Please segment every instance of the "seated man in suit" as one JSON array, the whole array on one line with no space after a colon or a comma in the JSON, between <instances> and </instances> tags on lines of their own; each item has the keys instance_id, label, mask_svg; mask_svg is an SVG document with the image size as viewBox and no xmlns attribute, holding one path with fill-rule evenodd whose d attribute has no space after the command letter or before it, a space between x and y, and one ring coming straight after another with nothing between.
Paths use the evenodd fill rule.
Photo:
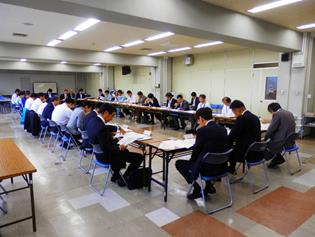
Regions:
<instances>
[{"instance_id":1,"label":"seated man in suit","mask_svg":"<svg viewBox=\"0 0 315 237\"><path fill-rule=\"evenodd\" d=\"M81 89L83 88L79 89L78 93L76 95L76 100L80 99L84 99L86 97L83 89Z\"/></svg>"},{"instance_id":2,"label":"seated man in suit","mask_svg":"<svg viewBox=\"0 0 315 237\"><path fill-rule=\"evenodd\" d=\"M111 179L112 182L116 182L120 186L126 186L119 174L120 169L126 167L126 162L130 164L127 169L123 175L125 179L134 171L138 169L142 162L144 158L141 154L137 153L129 152L125 145L118 145L116 140L114 140L112 132L106 124L112 120L115 115L115 108L111 105L107 104L103 104L99 110L99 114L95 117L88 123L87 130L90 142L90 143L94 145L99 144L103 152L103 153L95 158L100 162L105 163L110 163L113 171L113 175ZM120 130L124 133L123 129Z\"/></svg>"},{"instance_id":3,"label":"seated man in suit","mask_svg":"<svg viewBox=\"0 0 315 237\"><path fill-rule=\"evenodd\" d=\"M267 131L265 135L265 141L269 138L272 140L269 146L269 150L273 157L274 157L268 166L269 168L273 168L285 162L285 160L281 154L283 150L287 136L295 132L296 123L294 117L292 113L281 108L280 104L276 103L272 103L268 105L268 110L272 115L272 119Z\"/></svg>"},{"instance_id":4,"label":"seated man in suit","mask_svg":"<svg viewBox=\"0 0 315 237\"><path fill-rule=\"evenodd\" d=\"M181 173L188 183L192 183L198 176L200 170L202 175L209 176L214 176L219 175L226 171L227 167L227 164L219 165L214 165L202 164L202 160L205 154L209 152L214 153L222 153L228 151L228 141L227 130L223 127L217 124L213 119L212 114L212 110L209 108L202 108L197 111L195 116L200 127L197 131L196 141L192 148L193 151L190 160L177 160L175 165L176 165L177 170ZM193 192L186 197L191 200L201 197L201 189L199 185L195 182ZM216 191L211 182L207 182L205 189L205 194L211 193L215 193Z\"/></svg>"},{"instance_id":5,"label":"seated man in suit","mask_svg":"<svg viewBox=\"0 0 315 237\"><path fill-rule=\"evenodd\" d=\"M137 104L142 105L144 105L147 98L143 93L142 91L139 91L137 94L138 97ZM136 116L137 116L136 122L138 123L145 122L144 120L143 122L144 118L142 118L142 112L140 111L138 111Z\"/></svg>"},{"instance_id":6,"label":"seated man in suit","mask_svg":"<svg viewBox=\"0 0 315 237\"><path fill-rule=\"evenodd\" d=\"M230 107L237 118L235 125L232 128L229 134L229 142L230 146L234 148L231 154L229 162L230 164L229 168L229 172L233 174L235 173L235 167L237 162L244 162L244 156L247 150L252 143L261 141L261 126L259 118L246 109L244 103L238 100L234 100L231 104ZM253 162L257 160L257 161L261 159L260 154L256 154L252 153L248 159Z\"/></svg>"},{"instance_id":7,"label":"seated man in suit","mask_svg":"<svg viewBox=\"0 0 315 237\"><path fill-rule=\"evenodd\" d=\"M48 103L44 109L42 115L47 121L47 119L51 120L52 115L53 111L58 104L59 106L60 101L59 97L55 96L53 97L52 97L50 102L48 102Z\"/></svg>"},{"instance_id":8,"label":"seated man in suit","mask_svg":"<svg viewBox=\"0 0 315 237\"><path fill-rule=\"evenodd\" d=\"M198 105L199 103L199 99L196 92L192 92L191 95L191 100L190 104L189 104L192 110L197 110Z\"/></svg>"},{"instance_id":9,"label":"seated man in suit","mask_svg":"<svg viewBox=\"0 0 315 237\"><path fill-rule=\"evenodd\" d=\"M185 129L187 125L185 122L185 117L177 114L173 116L174 125L174 129L176 130L181 129L179 128ZM189 110L189 104L185 99L184 101L183 95L178 95L177 98L177 103L175 105L175 109L179 110L183 110L185 111ZM180 120L181 128L179 125L178 118Z\"/></svg>"},{"instance_id":10,"label":"seated man in suit","mask_svg":"<svg viewBox=\"0 0 315 237\"><path fill-rule=\"evenodd\" d=\"M145 102L146 107L147 106L154 107L160 107L160 105L158 99L151 93L149 93ZM148 121L148 123L152 124L156 123L154 121L154 115L161 123L161 116L162 115L158 114L144 112L145 121ZM148 117L148 116L150 114L150 121Z\"/></svg>"},{"instance_id":11,"label":"seated man in suit","mask_svg":"<svg viewBox=\"0 0 315 237\"><path fill-rule=\"evenodd\" d=\"M60 101L63 102L68 98L72 98L71 97L69 90L66 88L65 90L64 88L64 93L60 95Z\"/></svg>"}]
</instances>

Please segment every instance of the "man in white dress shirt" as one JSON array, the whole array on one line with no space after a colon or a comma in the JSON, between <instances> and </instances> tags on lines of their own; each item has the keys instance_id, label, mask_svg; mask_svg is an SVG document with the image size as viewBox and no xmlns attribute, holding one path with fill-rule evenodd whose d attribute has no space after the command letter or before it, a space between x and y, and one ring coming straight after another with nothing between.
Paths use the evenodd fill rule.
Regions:
<instances>
[{"instance_id":1,"label":"man in white dress shirt","mask_svg":"<svg viewBox=\"0 0 315 237\"><path fill-rule=\"evenodd\" d=\"M38 110L40 106L44 101L45 103L45 94L43 93L39 93L38 96L38 98L34 100L34 101L31 106L31 109L29 110L33 110L36 113L38 113Z\"/></svg>"},{"instance_id":2,"label":"man in white dress shirt","mask_svg":"<svg viewBox=\"0 0 315 237\"><path fill-rule=\"evenodd\" d=\"M72 113L72 109L74 106L74 100L71 98L67 98L64 103L56 106L52 114L52 121L56 122L58 125L63 126L67 125Z\"/></svg>"},{"instance_id":3,"label":"man in white dress shirt","mask_svg":"<svg viewBox=\"0 0 315 237\"><path fill-rule=\"evenodd\" d=\"M41 116L44 110L47 105L47 102L46 101L42 103L39 107L37 111L37 113L40 117Z\"/></svg>"},{"instance_id":4,"label":"man in white dress shirt","mask_svg":"<svg viewBox=\"0 0 315 237\"><path fill-rule=\"evenodd\" d=\"M197 107L197 111L198 110L201 108L206 108L206 107L210 108L210 106L208 102L206 100L206 95L202 94L200 94L199 97L199 103Z\"/></svg>"},{"instance_id":5,"label":"man in white dress shirt","mask_svg":"<svg viewBox=\"0 0 315 237\"><path fill-rule=\"evenodd\" d=\"M35 93L32 93L28 99L27 99L25 103L25 107L27 110L31 110L32 103L33 103L36 97Z\"/></svg>"},{"instance_id":6,"label":"man in white dress shirt","mask_svg":"<svg viewBox=\"0 0 315 237\"><path fill-rule=\"evenodd\" d=\"M14 93L12 94L11 99L11 103L14 104L15 104L17 97L18 99L18 94L20 93L20 89L16 89Z\"/></svg>"},{"instance_id":7,"label":"man in white dress shirt","mask_svg":"<svg viewBox=\"0 0 315 237\"><path fill-rule=\"evenodd\" d=\"M127 93L127 97L125 101L126 103L131 104L136 104L137 102L137 97L133 94L131 90L128 90ZM124 110L123 108L123 113L131 119L133 115L132 110L131 110L127 108L125 108Z\"/></svg>"},{"instance_id":8,"label":"man in white dress shirt","mask_svg":"<svg viewBox=\"0 0 315 237\"><path fill-rule=\"evenodd\" d=\"M230 110L231 100L229 97L225 97L222 99L223 105L222 112L220 113L224 116L229 117L235 116L234 115L231 109Z\"/></svg>"}]
</instances>

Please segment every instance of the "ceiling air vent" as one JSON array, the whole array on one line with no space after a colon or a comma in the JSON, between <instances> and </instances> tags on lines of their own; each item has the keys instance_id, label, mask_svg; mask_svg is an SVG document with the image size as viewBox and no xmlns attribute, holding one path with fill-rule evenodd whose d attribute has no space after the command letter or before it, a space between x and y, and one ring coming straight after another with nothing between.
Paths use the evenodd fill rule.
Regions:
<instances>
[{"instance_id":1,"label":"ceiling air vent","mask_svg":"<svg viewBox=\"0 0 315 237\"><path fill-rule=\"evenodd\" d=\"M12 35L16 37L27 37L27 34L21 33L13 33Z\"/></svg>"}]
</instances>

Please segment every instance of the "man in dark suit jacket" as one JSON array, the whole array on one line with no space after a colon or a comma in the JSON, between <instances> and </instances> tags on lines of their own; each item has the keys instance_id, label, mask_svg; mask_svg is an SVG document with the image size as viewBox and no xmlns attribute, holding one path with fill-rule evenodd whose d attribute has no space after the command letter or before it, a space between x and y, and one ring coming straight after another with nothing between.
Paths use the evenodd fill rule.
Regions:
<instances>
[{"instance_id":1,"label":"man in dark suit jacket","mask_svg":"<svg viewBox=\"0 0 315 237\"><path fill-rule=\"evenodd\" d=\"M106 124L112 120L115 115L115 108L111 105L107 104L103 104L99 110L99 114L90 121L87 126L87 131L89 138L90 143L94 145L100 145L103 152L101 155L97 155L96 158L99 162L106 163L110 163L113 171L113 175L111 179L112 182L116 182L120 186L124 186L125 184L119 174L120 169L126 167L126 162L130 164L124 174L124 178L127 179L130 174L134 171L138 169L142 162L144 158L140 153L129 152L125 145L118 145L116 140L114 140L112 132Z\"/></svg>"},{"instance_id":2,"label":"man in dark suit jacket","mask_svg":"<svg viewBox=\"0 0 315 237\"><path fill-rule=\"evenodd\" d=\"M47 121L47 119L51 120L51 117L54 109L58 104L59 106L60 101L58 97L56 96L55 96L51 98L51 102L48 103L44 109L42 115Z\"/></svg>"},{"instance_id":3,"label":"man in dark suit jacket","mask_svg":"<svg viewBox=\"0 0 315 237\"><path fill-rule=\"evenodd\" d=\"M181 114L177 114L173 116L174 125L174 129L177 130L180 128L185 129L187 125L185 122L185 116L179 115ZM177 98L177 103L175 105L175 109L180 110L186 111L189 110L189 104L185 99L184 101L183 95L178 95ZM180 120L181 128L179 125L178 118Z\"/></svg>"},{"instance_id":4,"label":"man in dark suit jacket","mask_svg":"<svg viewBox=\"0 0 315 237\"><path fill-rule=\"evenodd\" d=\"M76 99L75 97L76 100L80 99L84 99L86 97L83 89L81 89L83 88L79 89L78 93L76 95Z\"/></svg>"},{"instance_id":5,"label":"man in dark suit jacket","mask_svg":"<svg viewBox=\"0 0 315 237\"><path fill-rule=\"evenodd\" d=\"M158 99L151 93L149 93L145 102L146 107L147 106L154 107L160 107L160 105ZM158 114L144 112L145 121L148 121L148 123L152 124L156 123L154 121L154 117L156 117L160 122L161 120L161 116L162 115ZM148 116L150 114L150 121L148 117Z\"/></svg>"},{"instance_id":6,"label":"man in dark suit jacket","mask_svg":"<svg viewBox=\"0 0 315 237\"><path fill-rule=\"evenodd\" d=\"M193 151L190 160L177 160L175 165L176 165L177 170L181 173L188 183L192 183L198 176L200 170L202 175L209 176L214 176L219 175L227 171L227 164L217 165L202 164L202 160L205 154L209 152L214 153L220 153L228 151L228 141L227 130L213 121L212 112L211 108L201 108L196 113L196 118L200 128L197 130L196 141L192 149ZM188 195L188 199L195 199L201 197L201 188L196 182L194 185L194 190L192 194ZM206 183L205 193L215 193L215 189L210 181Z\"/></svg>"},{"instance_id":7,"label":"man in dark suit jacket","mask_svg":"<svg viewBox=\"0 0 315 237\"><path fill-rule=\"evenodd\" d=\"M173 94L169 92L165 94L165 96L167 100L166 103L166 107L171 109L175 109L175 105L177 102L177 101L174 97L173 99Z\"/></svg>"},{"instance_id":8,"label":"man in dark suit jacket","mask_svg":"<svg viewBox=\"0 0 315 237\"><path fill-rule=\"evenodd\" d=\"M229 162L230 162L229 172L233 174L235 173L235 167L237 162L244 162L244 156L248 148L253 142L257 142L261 141L261 126L259 118L246 109L245 105L240 100L236 100L232 102L230 107L237 118L235 125L232 128L229 134L229 140L230 146L234 146L233 152L231 154ZM248 158L251 162L259 159L261 159L261 155L252 153Z\"/></svg>"},{"instance_id":9,"label":"man in dark suit jacket","mask_svg":"<svg viewBox=\"0 0 315 237\"><path fill-rule=\"evenodd\" d=\"M60 99L62 103L63 102L68 98L71 98L71 96L68 89L64 89L64 93L60 95Z\"/></svg>"},{"instance_id":10,"label":"man in dark suit jacket","mask_svg":"<svg viewBox=\"0 0 315 237\"><path fill-rule=\"evenodd\" d=\"M294 117L292 113L281 108L280 104L276 103L272 103L268 105L268 110L272 115L272 119L267 131L265 135L265 140L270 138L271 142L269 148L273 158L274 157L268 166L269 168L273 168L285 162L285 160L281 154L283 150L284 145L293 145L295 141L291 141L292 144L285 144L286 138L291 134L295 132L296 123Z\"/></svg>"},{"instance_id":11,"label":"man in dark suit jacket","mask_svg":"<svg viewBox=\"0 0 315 237\"><path fill-rule=\"evenodd\" d=\"M199 99L196 92L192 92L191 95L191 100L190 105L192 110L197 110L198 105L199 103Z\"/></svg>"}]
</instances>

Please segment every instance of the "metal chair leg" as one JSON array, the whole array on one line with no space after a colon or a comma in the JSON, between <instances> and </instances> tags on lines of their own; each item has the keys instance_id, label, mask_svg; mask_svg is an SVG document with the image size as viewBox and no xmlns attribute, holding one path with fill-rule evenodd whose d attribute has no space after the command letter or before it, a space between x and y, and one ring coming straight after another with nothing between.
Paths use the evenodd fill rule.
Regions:
<instances>
[{"instance_id":1,"label":"metal chair leg","mask_svg":"<svg viewBox=\"0 0 315 237\"><path fill-rule=\"evenodd\" d=\"M199 179L201 188L202 199L204 204L204 208L207 213L209 213L209 211L206 203L204 191L202 177L201 179L201 175L199 175Z\"/></svg>"},{"instance_id":2,"label":"metal chair leg","mask_svg":"<svg viewBox=\"0 0 315 237\"><path fill-rule=\"evenodd\" d=\"M111 173L111 169L109 169L107 174L105 174L105 184L103 190L101 194L101 196L103 196L107 187L109 179L109 177Z\"/></svg>"}]
</instances>

